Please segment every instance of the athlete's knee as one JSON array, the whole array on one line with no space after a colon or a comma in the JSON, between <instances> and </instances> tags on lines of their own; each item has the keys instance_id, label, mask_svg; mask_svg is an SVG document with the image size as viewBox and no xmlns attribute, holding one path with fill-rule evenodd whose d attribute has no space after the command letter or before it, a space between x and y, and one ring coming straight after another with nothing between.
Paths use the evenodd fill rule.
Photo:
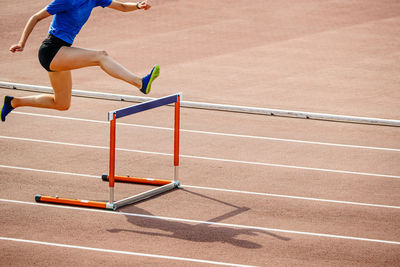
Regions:
<instances>
[{"instance_id":1,"label":"athlete's knee","mask_svg":"<svg viewBox=\"0 0 400 267\"><path fill-rule=\"evenodd\" d=\"M98 63L100 63L108 57L108 53L106 51L102 50L101 51L97 51L96 54L96 58Z\"/></svg>"}]
</instances>

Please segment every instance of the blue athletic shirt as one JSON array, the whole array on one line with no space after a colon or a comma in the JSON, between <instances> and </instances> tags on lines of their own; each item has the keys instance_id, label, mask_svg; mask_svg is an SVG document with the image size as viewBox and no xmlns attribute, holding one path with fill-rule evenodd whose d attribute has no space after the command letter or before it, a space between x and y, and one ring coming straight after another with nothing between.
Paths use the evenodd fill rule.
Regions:
<instances>
[{"instance_id":1,"label":"blue athletic shirt","mask_svg":"<svg viewBox=\"0 0 400 267\"><path fill-rule=\"evenodd\" d=\"M72 44L76 36L79 32L88 19L90 15L93 8L98 6L105 7L109 6L113 0L53 0L46 8L47 12L52 15L54 15L52 22L49 29L49 33L63 40L68 43Z\"/></svg>"}]
</instances>

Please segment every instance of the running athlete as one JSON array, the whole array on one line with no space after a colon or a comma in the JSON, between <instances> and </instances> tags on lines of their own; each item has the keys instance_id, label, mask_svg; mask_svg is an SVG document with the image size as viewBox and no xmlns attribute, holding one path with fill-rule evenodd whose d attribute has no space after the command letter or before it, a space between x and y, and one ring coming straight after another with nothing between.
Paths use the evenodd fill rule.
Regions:
<instances>
[{"instance_id":1,"label":"running athlete","mask_svg":"<svg viewBox=\"0 0 400 267\"><path fill-rule=\"evenodd\" d=\"M48 72L54 95L43 95L23 97L19 97L5 96L1 113L1 120L5 121L7 115L15 108L25 106L63 110L68 110L70 106L72 90L71 70L77 69L90 66L100 66L102 70L111 76L120 79L137 87L142 92L147 95L150 91L152 82L158 77L160 70L159 66L155 65L147 76L141 78L129 71L113 59L104 51L98 51L72 47L74 39L88 19L91 13L92 9L98 6L107 7L124 12L134 11L139 9L148 10L151 6L145 1L134 3L124 3L114 0L53 0L50 4L35 14L28 20L18 44L12 45L9 50L13 53L18 52L22 52L25 46L27 39L37 23L46 18L53 15L53 19L49 29L49 34L40 47L38 55L40 63Z\"/></svg>"}]
</instances>

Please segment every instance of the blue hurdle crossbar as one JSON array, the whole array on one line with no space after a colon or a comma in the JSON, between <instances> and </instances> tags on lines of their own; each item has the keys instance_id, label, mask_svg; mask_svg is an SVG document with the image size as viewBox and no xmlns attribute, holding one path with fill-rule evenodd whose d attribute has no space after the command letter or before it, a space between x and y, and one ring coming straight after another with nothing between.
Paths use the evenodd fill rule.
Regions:
<instances>
[{"instance_id":1,"label":"blue hurdle crossbar","mask_svg":"<svg viewBox=\"0 0 400 267\"><path fill-rule=\"evenodd\" d=\"M123 108L116 110L108 112L108 121L114 120L113 119L113 115L114 113L116 119L120 118L137 113L151 109L170 104L177 102L178 96L182 99L182 93L178 93L172 95L152 100L142 103Z\"/></svg>"}]
</instances>

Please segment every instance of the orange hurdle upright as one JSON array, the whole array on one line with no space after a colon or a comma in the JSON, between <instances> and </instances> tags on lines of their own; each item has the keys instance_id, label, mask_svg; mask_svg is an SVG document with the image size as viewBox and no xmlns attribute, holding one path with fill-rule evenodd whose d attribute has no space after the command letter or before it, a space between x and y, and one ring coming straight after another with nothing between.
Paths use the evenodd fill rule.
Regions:
<instances>
[{"instance_id":1,"label":"orange hurdle upright","mask_svg":"<svg viewBox=\"0 0 400 267\"><path fill-rule=\"evenodd\" d=\"M102 179L109 182L109 202L103 202L75 199L71 199L38 195L34 196L37 202L46 202L58 204L81 206L107 209L111 210L115 210L120 207L140 201L176 188L180 187L179 176L179 142L180 120L180 103L182 94L180 93L134 105L114 111L110 111L108 114L108 119L110 122L110 140L109 171L108 175L103 173ZM143 178L124 176L116 176L115 173L116 129L116 120L123 117L165 105L173 104L173 102L175 107L174 118L174 179L170 180ZM117 201L114 200L114 191L115 181L121 182L136 183L152 185L157 185L158 187L142 193Z\"/></svg>"},{"instance_id":2,"label":"orange hurdle upright","mask_svg":"<svg viewBox=\"0 0 400 267\"><path fill-rule=\"evenodd\" d=\"M179 132L180 126L180 96L178 96L176 101L175 104L174 123L174 181L178 181L179 179L179 172L178 174L179 168L179 144L180 144L179 140L179 136L180 130Z\"/></svg>"}]
</instances>

